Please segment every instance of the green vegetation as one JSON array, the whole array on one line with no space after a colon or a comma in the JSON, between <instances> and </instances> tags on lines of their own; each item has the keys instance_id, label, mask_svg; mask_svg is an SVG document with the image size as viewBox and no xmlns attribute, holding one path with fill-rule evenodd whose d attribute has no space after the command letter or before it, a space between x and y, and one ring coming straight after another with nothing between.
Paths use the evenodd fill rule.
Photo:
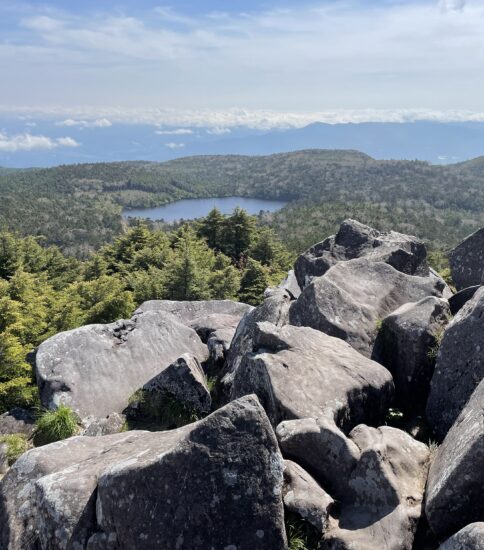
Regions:
<instances>
[{"instance_id":1,"label":"green vegetation","mask_svg":"<svg viewBox=\"0 0 484 550\"><path fill-rule=\"evenodd\" d=\"M286 511L285 516L286 533L288 541L288 550L319 550L321 547L321 536L311 524L295 514Z\"/></svg>"},{"instance_id":2,"label":"green vegetation","mask_svg":"<svg viewBox=\"0 0 484 550\"><path fill-rule=\"evenodd\" d=\"M61 405L55 410L47 410L41 413L37 420L34 439L36 445L42 445L62 440L70 437L76 434L79 430L77 417L73 411L67 406Z\"/></svg>"},{"instance_id":3,"label":"green vegetation","mask_svg":"<svg viewBox=\"0 0 484 550\"><path fill-rule=\"evenodd\" d=\"M29 446L28 440L26 435L22 434L9 434L5 435L0 435L0 444L6 444L7 448L7 455L8 465L11 466L22 454L28 450Z\"/></svg>"},{"instance_id":4,"label":"green vegetation","mask_svg":"<svg viewBox=\"0 0 484 550\"><path fill-rule=\"evenodd\" d=\"M255 218L238 209L232 216L223 216L215 209L207 219L184 225L170 233L149 229L145 224L136 224L84 261L65 256L56 246L45 247L42 240L33 237L21 238L9 232L0 232L0 413L15 406L32 407L38 405L31 364L25 358L43 341L56 333L92 323L106 323L131 316L137 305L151 299L193 300L206 299L242 299L254 304L260 303L267 285L280 283L294 260L271 230L257 225Z\"/></svg>"}]
</instances>

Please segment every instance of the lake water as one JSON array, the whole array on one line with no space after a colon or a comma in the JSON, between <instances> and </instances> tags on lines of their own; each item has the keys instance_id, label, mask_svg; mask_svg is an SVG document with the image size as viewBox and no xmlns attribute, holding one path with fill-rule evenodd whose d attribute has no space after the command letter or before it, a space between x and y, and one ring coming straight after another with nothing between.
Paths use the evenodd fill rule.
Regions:
<instances>
[{"instance_id":1,"label":"lake water","mask_svg":"<svg viewBox=\"0 0 484 550\"><path fill-rule=\"evenodd\" d=\"M250 214L259 214L260 210L272 212L281 209L288 201L257 199L253 198L233 197L223 197L221 198L197 199L186 199L177 201L157 207L148 208L126 209L123 213L124 218L135 217L153 220L163 220L166 222L171 222L183 219L188 220L206 216L214 207L218 208L223 214L231 214L237 206L245 210Z\"/></svg>"}]
</instances>

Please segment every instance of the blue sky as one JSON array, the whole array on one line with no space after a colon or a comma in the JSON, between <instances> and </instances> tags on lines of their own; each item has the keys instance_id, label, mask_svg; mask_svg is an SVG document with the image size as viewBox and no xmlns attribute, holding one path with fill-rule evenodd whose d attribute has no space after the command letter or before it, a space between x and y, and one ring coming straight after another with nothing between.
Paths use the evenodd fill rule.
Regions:
<instances>
[{"instance_id":1,"label":"blue sky","mask_svg":"<svg viewBox=\"0 0 484 550\"><path fill-rule=\"evenodd\" d=\"M0 113L31 113L64 119L113 120L220 126L247 124L256 127L298 125L315 120L395 120L419 117L453 119L480 117L484 107L484 0L363 1L353 0L273 1L233 0L181 0L171 3L150 0L101 2L97 0L28 2L0 0Z\"/></svg>"}]
</instances>

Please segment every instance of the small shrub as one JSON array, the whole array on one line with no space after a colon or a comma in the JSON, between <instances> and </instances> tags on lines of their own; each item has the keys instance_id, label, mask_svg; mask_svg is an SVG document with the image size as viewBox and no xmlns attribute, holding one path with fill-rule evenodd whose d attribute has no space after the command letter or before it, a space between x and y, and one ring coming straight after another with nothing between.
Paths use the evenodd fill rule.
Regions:
<instances>
[{"instance_id":1,"label":"small shrub","mask_svg":"<svg viewBox=\"0 0 484 550\"><path fill-rule=\"evenodd\" d=\"M309 523L295 514L286 512L285 521L287 540L288 538L288 550L319 550L321 542L321 537L315 528Z\"/></svg>"},{"instance_id":2,"label":"small shrub","mask_svg":"<svg viewBox=\"0 0 484 550\"><path fill-rule=\"evenodd\" d=\"M443 328L439 330L438 330L435 335L435 344L428 350L427 355L428 359L432 361L435 361L437 357L444 334L445 330Z\"/></svg>"},{"instance_id":3,"label":"small shrub","mask_svg":"<svg viewBox=\"0 0 484 550\"><path fill-rule=\"evenodd\" d=\"M383 325L383 320L381 319L377 319L375 326L376 327L376 331L379 332L381 329Z\"/></svg>"},{"instance_id":4,"label":"small shrub","mask_svg":"<svg viewBox=\"0 0 484 550\"><path fill-rule=\"evenodd\" d=\"M50 443L68 438L76 434L79 428L77 418L74 412L67 406L62 405L55 410L47 410L41 413L37 420L34 440L37 446Z\"/></svg>"},{"instance_id":5,"label":"small shrub","mask_svg":"<svg viewBox=\"0 0 484 550\"><path fill-rule=\"evenodd\" d=\"M386 418L386 425L404 430L405 420L403 412L396 408L390 408L387 413Z\"/></svg>"},{"instance_id":6,"label":"small shrub","mask_svg":"<svg viewBox=\"0 0 484 550\"><path fill-rule=\"evenodd\" d=\"M0 436L0 443L7 445L7 459L10 467L22 454L28 450L29 446L28 440L26 435L22 434L9 434Z\"/></svg>"}]
</instances>

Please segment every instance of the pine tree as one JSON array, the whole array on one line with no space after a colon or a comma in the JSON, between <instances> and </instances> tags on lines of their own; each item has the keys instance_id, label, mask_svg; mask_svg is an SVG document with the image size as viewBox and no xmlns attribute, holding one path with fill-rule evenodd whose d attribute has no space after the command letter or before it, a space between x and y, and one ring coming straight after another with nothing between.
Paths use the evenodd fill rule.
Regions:
<instances>
[{"instance_id":1,"label":"pine tree","mask_svg":"<svg viewBox=\"0 0 484 550\"><path fill-rule=\"evenodd\" d=\"M206 217L199 222L198 229L198 235L205 239L209 247L215 250L221 251L224 247L223 236L223 230L225 218L217 208L213 208Z\"/></svg>"},{"instance_id":2,"label":"pine tree","mask_svg":"<svg viewBox=\"0 0 484 550\"><path fill-rule=\"evenodd\" d=\"M269 274L267 268L257 261L252 259L248 259L247 267L242 277L240 286L239 297L241 301L253 305L258 305L263 300L264 292L269 285Z\"/></svg>"}]
</instances>

